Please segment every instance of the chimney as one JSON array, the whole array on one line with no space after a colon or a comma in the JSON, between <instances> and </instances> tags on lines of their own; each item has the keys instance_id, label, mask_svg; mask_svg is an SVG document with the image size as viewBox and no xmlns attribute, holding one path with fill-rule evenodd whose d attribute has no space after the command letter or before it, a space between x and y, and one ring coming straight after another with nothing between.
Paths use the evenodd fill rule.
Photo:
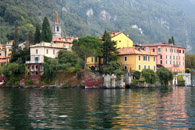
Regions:
<instances>
[{"instance_id":1,"label":"chimney","mask_svg":"<svg viewBox=\"0 0 195 130\"><path fill-rule=\"evenodd\" d=\"M130 34L126 33L126 36L129 37L129 35Z\"/></svg>"}]
</instances>

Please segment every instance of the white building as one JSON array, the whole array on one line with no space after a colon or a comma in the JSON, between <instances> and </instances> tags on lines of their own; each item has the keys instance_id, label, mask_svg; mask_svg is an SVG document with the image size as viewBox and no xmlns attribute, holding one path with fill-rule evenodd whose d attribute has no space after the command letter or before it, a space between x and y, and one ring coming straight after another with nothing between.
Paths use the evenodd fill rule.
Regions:
<instances>
[{"instance_id":1,"label":"white building","mask_svg":"<svg viewBox=\"0 0 195 130\"><path fill-rule=\"evenodd\" d=\"M62 44L58 44L42 42L39 44L38 44L30 46L30 61L27 61L26 64L26 72L27 74L36 86L40 86L41 75L42 77L44 70L42 63L44 63L44 56L52 58L54 58L58 57L58 52L61 50L67 50L67 48Z\"/></svg>"}]
</instances>

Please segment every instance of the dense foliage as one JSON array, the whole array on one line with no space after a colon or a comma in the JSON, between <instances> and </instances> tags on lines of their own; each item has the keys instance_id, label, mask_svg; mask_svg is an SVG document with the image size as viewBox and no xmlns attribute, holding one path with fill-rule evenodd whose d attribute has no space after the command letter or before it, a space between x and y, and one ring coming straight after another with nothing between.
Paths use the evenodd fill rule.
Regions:
<instances>
[{"instance_id":1,"label":"dense foliage","mask_svg":"<svg viewBox=\"0 0 195 130\"><path fill-rule=\"evenodd\" d=\"M154 71L150 69L143 69L141 73L142 73L142 76L146 79L144 80L148 83L152 83L151 84L155 83L157 77L156 76Z\"/></svg>"},{"instance_id":2,"label":"dense foliage","mask_svg":"<svg viewBox=\"0 0 195 130\"><path fill-rule=\"evenodd\" d=\"M162 85L167 86L168 86L168 82L172 80L173 79L173 75L172 72L167 69L167 68L162 67L157 70L157 74L159 78Z\"/></svg>"},{"instance_id":3,"label":"dense foliage","mask_svg":"<svg viewBox=\"0 0 195 130\"><path fill-rule=\"evenodd\" d=\"M85 67L84 67L86 70L86 66L87 58L90 56L98 56L102 55L101 48L102 44L98 38L91 36L87 36L85 37L81 37L77 40L74 40L73 43L73 51L81 57L82 57L85 62Z\"/></svg>"},{"instance_id":4,"label":"dense foliage","mask_svg":"<svg viewBox=\"0 0 195 130\"><path fill-rule=\"evenodd\" d=\"M1 69L2 74L6 77L7 85L18 85L18 84L20 80L22 75L24 75L24 66L20 64L16 63L9 63L8 65L4 65Z\"/></svg>"},{"instance_id":5,"label":"dense foliage","mask_svg":"<svg viewBox=\"0 0 195 130\"><path fill-rule=\"evenodd\" d=\"M139 71L135 71L133 74L134 78L136 79L140 79L141 73Z\"/></svg>"},{"instance_id":6,"label":"dense foliage","mask_svg":"<svg viewBox=\"0 0 195 130\"><path fill-rule=\"evenodd\" d=\"M195 55L186 55L185 58L185 62L186 68L195 69Z\"/></svg>"},{"instance_id":7,"label":"dense foliage","mask_svg":"<svg viewBox=\"0 0 195 130\"><path fill-rule=\"evenodd\" d=\"M0 3L0 43L5 43L9 40L12 40L14 35L14 27L16 24L19 28L20 41L24 41L28 34L28 32L31 30L34 34L36 25L41 25L44 17L47 16L51 24L54 22L55 16L55 11L59 12L59 18L63 28L63 34L71 36L85 36L87 35L100 36L103 32L105 28L109 31L122 31L126 33L129 33L131 38L133 39L135 43L151 42L151 43L163 41L167 41L171 36L174 36L176 44L185 46L189 45L193 48L195 45L192 43L195 39L195 27L194 20L195 8L194 10L195 0L143 0L74 0L6 0L1 0Z\"/></svg>"}]
</instances>

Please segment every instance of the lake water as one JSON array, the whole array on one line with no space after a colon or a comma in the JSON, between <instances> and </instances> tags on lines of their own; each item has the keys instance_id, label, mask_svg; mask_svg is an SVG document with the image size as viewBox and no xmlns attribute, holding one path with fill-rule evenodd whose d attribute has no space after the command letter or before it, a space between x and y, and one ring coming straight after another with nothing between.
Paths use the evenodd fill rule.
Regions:
<instances>
[{"instance_id":1,"label":"lake water","mask_svg":"<svg viewBox=\"0 0 195 130\"><path fill-rule=\"evenodd\" d=\"M140 130L161 129L182 130L195 129L195 88L186 87L175 87L171 89L115 89L108 90L98 89L26 89L0 89L0 130L51 130L55 129L59 130L80 129L84 130L99 129L115 129L119 130L136 129Z\"/></svg>"}]
</instances>

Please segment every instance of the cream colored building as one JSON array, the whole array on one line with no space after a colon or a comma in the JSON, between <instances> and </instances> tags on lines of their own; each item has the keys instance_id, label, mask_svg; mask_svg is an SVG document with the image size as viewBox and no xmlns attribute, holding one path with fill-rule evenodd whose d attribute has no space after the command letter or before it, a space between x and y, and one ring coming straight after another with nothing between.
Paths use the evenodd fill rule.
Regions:
<instances>
[{"instance_id":1,"label":"cream colored building","mask_svg":"<svg viewBox=\"0 0 195 130\"><path fill-rule=\"evenodd\" d=\"M54 58L58 57L58 52L61 50L67 50L67 48L61 44L56 44L52 43L40 42L42 43L30 46L30 61L26 62L29 63L44 63L44 56L52 58Z\"/></svg>"}]
</instances>

